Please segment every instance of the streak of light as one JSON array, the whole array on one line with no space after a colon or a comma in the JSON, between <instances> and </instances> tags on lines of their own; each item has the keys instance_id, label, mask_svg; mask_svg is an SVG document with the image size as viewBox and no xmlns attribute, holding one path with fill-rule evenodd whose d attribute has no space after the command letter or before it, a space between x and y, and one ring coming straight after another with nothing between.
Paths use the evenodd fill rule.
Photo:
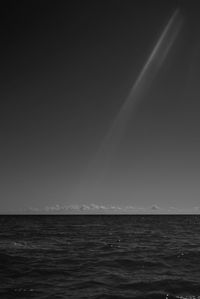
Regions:
<instances>
[{"instance_id":1,"label":"streak of light","mask_svg":"<svg viewBox=\"0 0 200 299\"><path fill-rule=\"evenodd\" d=\"M142 99L155 78L159 70L162 66L170 50L173 45L180 30L183 21L179 10L177 9L170 18L157 42L140 73L122 106L111 125L97 153L89 165L82 182L80 182L81 188L77 188L79 193L84 197L84 189L98 197L98 191L105 188L105 185L102 189L103 180L105 182L107 171L115 152L118 147L127 127L128 123L133 117L135 110L135 105Z\"/></svg>"},{"instance_id":2,"label":"streak of light","mask_svg":"<svg viewBox=\"0 0 200 299\"><path fill-rule=\"evenodd\" d=\"M180 31L182 23L182 18L178 9L172 14L170 19L165 27L154 48L141 71L130 92L116 117L115 118L107 134L104 139L100 148L92 163L94 168L99 168L95 165L105 165L109 163L122 138L128 123L133 116L134 111L136 103L140 101L151 85L157 74L159 70L165 61L166 57L174 43L178 34Z\"/></svg>"}]
</instances>

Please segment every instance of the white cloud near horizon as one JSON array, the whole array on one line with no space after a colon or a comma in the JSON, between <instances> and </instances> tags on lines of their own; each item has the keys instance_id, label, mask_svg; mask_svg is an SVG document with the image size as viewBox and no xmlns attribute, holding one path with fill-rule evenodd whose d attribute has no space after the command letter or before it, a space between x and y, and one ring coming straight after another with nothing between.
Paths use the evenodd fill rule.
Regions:
<instances>
[{"instance_id":1,"label":"white cloud near horizon","mask_svg":"<svg viewBox=\"0 0 200 299\"><path fill-rule=\"evenodd\" d=\"M116 206L110 205L112 206L99 205L92 203L90 204L81 204L63 205L57 204L53 206L47 206L41 209L33 207L27 208L29 209L24 210L24 212L31 213L56 213L71 214L75 213L80 214L94 213L94 214L98 213L107 214L105 213L127 214L137 214L139 213L144 214L148 213L151 214L155 213L158 214L167 213L171 214L175 213L179 214L184 213L200 213L200 207L194 207L186 209L178 208L174 207L164 208L160 207L156 204L153 205L149 207L144 207L126 206L122 207L120 206Z\"/></svg>"}]
</instances>

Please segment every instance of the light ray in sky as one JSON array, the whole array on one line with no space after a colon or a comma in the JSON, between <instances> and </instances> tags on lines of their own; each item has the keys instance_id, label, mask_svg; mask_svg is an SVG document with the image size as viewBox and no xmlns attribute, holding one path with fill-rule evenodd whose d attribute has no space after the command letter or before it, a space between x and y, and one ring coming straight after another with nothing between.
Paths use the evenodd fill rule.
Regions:
<instances>
[{"instance_id":1,"label":"light ray in sky","mask_svg":"<svg viewBox=\"0 0 200 299\"><path fill-rule=\"evenodd\" d=\"M93 161L93 164L96 169L95 164L99 161L101 165L109 163L109 161L117 148L124 134L126 128L129 121L132 117L135 109L135 105L138 101L142 100L142 98L147 91L158 72L160 68L163 64L166 58L169 51L173 45L176 38L180 30L182 23L182 19L178 8L173 14L164 29L156 44L147 61L141 71L130 92L108 131L107 135L106 135L98 152Z\"/></svg>"},{"instance_id":2,"label":"light ray in sky","mask_svg":"<svg viewBox=\"0 0 200 299\"><path fill-rule=\"evenodd\" d=\"M178 9L176 10L170 18L148 59L141 71L130 92L120 110L111 125L97 153L89 165L88 172L81 183L81 193L83 197L82 188L92 192L92 188L97 194L100 190L104 189L102 184L106 177L111 162L115 155L115 151L117 150L126 130L128 123L133 116L135 109L135 105L139 100L140 102L151 85L159 70L165 61L166 58L169 51L173 45L182 25L182 18ZM92 175L92 178L88 178Z\"/></svg>"}]
</instances>

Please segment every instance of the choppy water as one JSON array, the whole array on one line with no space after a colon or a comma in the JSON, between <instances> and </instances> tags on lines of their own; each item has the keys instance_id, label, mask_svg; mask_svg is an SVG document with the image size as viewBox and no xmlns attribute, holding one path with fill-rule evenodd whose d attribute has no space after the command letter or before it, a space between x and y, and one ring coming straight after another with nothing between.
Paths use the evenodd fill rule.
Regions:
<instances>
[{"instance_id":1,"label":"choppy water","mask_svg":"<svg viewBox=\"0 0 200 299\"><path fill-rule=\"evenodd\" d=\"M76 298L100 299L147 298L200 298L200 216L127 216L102 216L0 216L0 298L4 299L17 298L35 298L40 299L53 298Z\"/></svg>"}]
</instances>

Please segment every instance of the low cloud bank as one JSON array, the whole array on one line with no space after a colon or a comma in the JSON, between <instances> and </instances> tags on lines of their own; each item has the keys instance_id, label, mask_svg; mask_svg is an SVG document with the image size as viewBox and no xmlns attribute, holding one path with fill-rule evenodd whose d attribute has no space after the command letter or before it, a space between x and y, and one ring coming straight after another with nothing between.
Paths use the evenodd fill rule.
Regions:
<instances>
[{"instance_id":1,"label":"low cloud bank","mask_svg":"<svg viewBox=\"0 0 200 299\"><path fill-rule=\"evenodd\" d=\"M47 206L42 209L35 208L31 207L25 210L24 209L24 213L56 214L185 214L189 213L194 214L200 214L200 207L196 207L181 209L174 207L164 208L160 207L156 204L149 207L147 207L123 206L125 207L110 205L108 206L91 203L92 204L81 204L63 205L57 204L53 206Z\"/></svg>"}]
</instances>

